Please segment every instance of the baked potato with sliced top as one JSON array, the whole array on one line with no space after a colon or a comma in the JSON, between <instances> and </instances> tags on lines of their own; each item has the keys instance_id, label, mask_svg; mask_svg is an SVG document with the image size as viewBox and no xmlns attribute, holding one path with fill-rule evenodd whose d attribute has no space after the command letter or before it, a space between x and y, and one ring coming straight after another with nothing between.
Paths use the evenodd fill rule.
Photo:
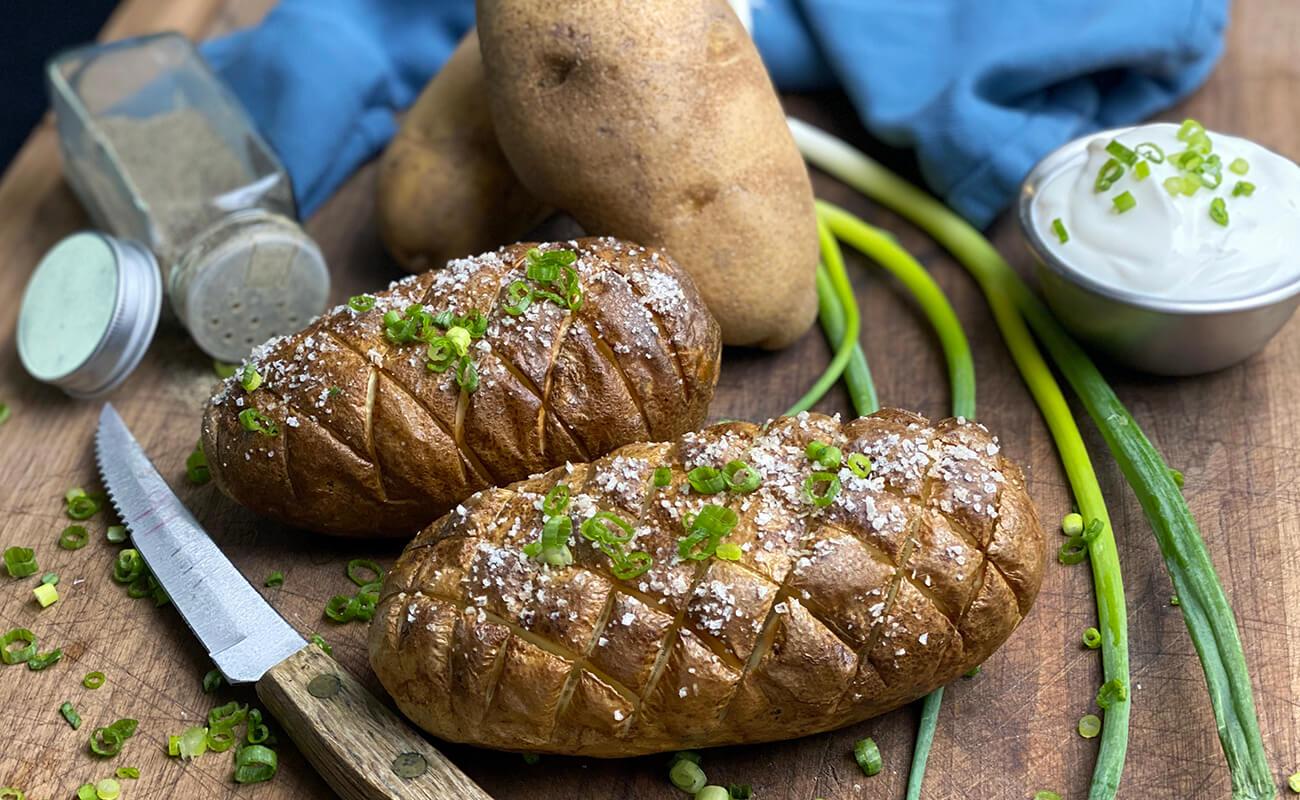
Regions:
<instances>
[{"instance_id":1,"label":"baked potato with sliced top","mask_svg":"<svg viewBox=\"0 0 1300 800\"><path fill-rule=\"evenodd\" d=\"M549 245L516 244L397 282L385 292L359 297L324 314L301 333L267 342L217 392L203 418L202 443L215 483L230 497L255 511L296 526L331 534L410 536L478 489L507 483L566 462L586 462L629 442L670 439L703 423L717 379L720 353L719 331L689 278L666 253L613 239L593 238Z\"/></svg>"},{"instance_id":2,"label":"baked potato with sliced top","mask_svg":"<svg viewBox=\"0 0 1300 800\"><path fill-rule=\"evenodd\" d=\"M1019 471L983 426L956 418L934 423L905 411L888 410L847 422L809 412L760 425L726 422L669 442L630 444L589 463L570 464L510 485L479 492L422 532L406 549L384 584L370 635L370 664L409 719L439 738L501 749L607 757L789 738L848 725L916 699L983 662L1013 632L1036 598L1042 575L1045 537Z\"/></svg>"}]
</instances>

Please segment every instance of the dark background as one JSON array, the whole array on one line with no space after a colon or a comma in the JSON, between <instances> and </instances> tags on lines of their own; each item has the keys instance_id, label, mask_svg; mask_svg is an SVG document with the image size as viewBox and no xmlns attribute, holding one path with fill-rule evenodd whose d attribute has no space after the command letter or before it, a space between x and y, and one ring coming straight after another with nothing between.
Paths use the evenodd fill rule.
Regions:
<instances>
[{"instance_id":1,"label":"dark background","mask_svg":"<svg viewBox=\"0 0 1300 800\"><path fill-rule=\"evenodd\" d=\"M60 49L93 40L118 0L11 0L0 4L0 13L4 17L3 31L0 35L0 109L4 110L0 115L0 174L6 168L48 106L43 73L45 60Z\"/></svg>"}]
</instances>

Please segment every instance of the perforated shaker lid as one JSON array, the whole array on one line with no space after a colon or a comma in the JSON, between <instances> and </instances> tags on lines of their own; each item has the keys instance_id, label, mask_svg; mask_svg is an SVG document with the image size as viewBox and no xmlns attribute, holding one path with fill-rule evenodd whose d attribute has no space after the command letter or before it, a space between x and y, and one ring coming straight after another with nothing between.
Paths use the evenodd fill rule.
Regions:
<instances>
[{"instance_id":1,"label":"perforated shaker lid","mask_svg":"<svg viewBox=\"0 0 1300 800\"><path fill-rule=\"evenodd\" d=\"M96 232L80 232L64 238L47 253L33 273L24 292L17 327L17 348L23 366L35 379L56 385L73 397L88 398L105 394L120 384L138 365L156 332L163 296L161 274L153 254L137 243Z\"/></svg>"}]
</instances>

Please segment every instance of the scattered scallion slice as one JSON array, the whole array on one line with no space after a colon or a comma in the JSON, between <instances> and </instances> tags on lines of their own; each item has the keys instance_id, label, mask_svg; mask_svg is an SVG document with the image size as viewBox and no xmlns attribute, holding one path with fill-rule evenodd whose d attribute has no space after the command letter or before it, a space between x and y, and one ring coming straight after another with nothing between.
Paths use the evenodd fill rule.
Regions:
<instances>
[{"instance_id":1,"label":"scattered scallion slice","mask_svg":"<svg viewBox=\"0 0 1300 800\"><path fill-rule=\"evenodd\" d=\"M1217 197L1211 201L1209 208L1209 215L1212 220L1218 224L1226 227L1229 223L1229 216L1223 198Z\"/></svg>"},{"instance_id":2,"label":"scattered scallion slice","mask_svg":"<svg viewBox=\"0 0 1300 800\"><path fill-rule=\"evenodd\" d=\"M131 583L137 579L144 573L145 565L138 551L132 548L126 548L119 552L114 565L113 577L116 582L127 584Z\"/></svg>"},{"instance_id":3,"label":"scattered scallion slice","mask_svg":"<svg viewBox=\"0 0 1300 800\"><path fill-rule=\"evenodd\" d=\"M137 780L140 775L139 768L127 766L125 767L118 767L115 771L115 778Z\"/></svg>"},{"instance_id":4,"label":"scattered scallion slice","mask_svg":"<svg viewBox=\"0 0 1300 800\"><path fill-rule=\"evenodd\" d=\"M1125 683L1118 679L1111 679L1102 684L1096 695L1096 703L1103 710L1109 709L1117 703L1128 701L1128 689Z\"/></svg>"},{"instance_id":5,"label":"scattered scallion slice","mask_svg":"<svg viewBox=\"0 0 1300 800\"><path fill-rule=\"evenodd\" d=\"M742 557L743 552L740 546L733 542L720 542L715 551L715 555L721 559L731 561L738 561Z\"/></svg>"},{"instance_id":6,"label":"scattered scallion slice","mask_svg":"<svg viewBox=\"0 0 1300 800\"><path fill-rule=\"evenodd\" d=\"M107 541L114 544L118 544L123 542L127 539L125 526L121 525L112 525L107 527L106 532L106 537Z\"/></svg>"},{"instance_id":7,"label":"scattered scallion slice","mask_svg":"<svg viewBox=\"0 0 1300 800\"><path fill-rule=\"evenodd\" d=\"M1256 188L1253 183L1246 181L1237 181L1233 188L1232 193L1232 197L1248 197L1252 196Z\"/></svg>"},{"instance_id":8,"label":"scattered scallion slice","mask_svg":"<svg viewBox=\"0 0 1300 800\"><path fill-rule=\"evenodd\" d=\"M60 579L57 573L51 572L47 572L41 578L41 583L44 584L56 585L59 583Z\"/></svg>"},{"instance_id":9,"label":"scattered scallion slice","mask_svg":"<svg viewBox=\"0 0 1300 800\"><path fill-rule=\"evenodd\" d=\"M699 792L707 783L707 777L699 764L686 758L675 760L669 771L669 781L677 788L682 791L693 795Z\"/></svg>"},{"instance_id":10,"label":"scattered scallion slice","mask_svg":"<svg viewBox=\"0 0 1300 800\"><path fill-rule=\"evenodd\" d=\"M1129 191L1125 191L1112 198L1113 206L1116 212L1121 214L1130 210L1136 206L1136 200Z\"/></svg>"},{"instance_id":11,"label":"scattered scallion slice","mask_svg":"<svg viewBox=\"0 0 1300 800\"><path fill-rule=\"evenodd\" d=\"M549 517L564 513L568 506L570 495L570 488L565 484L557 484L548 491L543 500L542 505L543 514Z\"/></svg>"},{"instance_id":12,"label":"scattered scallion slice","mask_svg":"<svg viewBox=\"0 0 1300 800\"><path fill-rule=\"evenodd\" d=\"M749 493L757 489L761 483L761 478L758 472L746 462L739 460L732 460L725 465L722 471L722 475L729 489L744 494Z\"/></svg>"},{"instance_id":13,"label":"scattered scallion slice","mask_svg":"<svg viewBox=\"0 0 1300 800\"><path fill-rule=\"evenodd\" d=\"M106 677L104 673L99 671L92 671L84 677L82 683L85 688L93 690L100 688L106 682Z\"/></svg>"},{"instance_id":14,"label":"scattered scallion slice","mask_svg":"<svg viewBox=\"0 0 1300 800\"><path fill-rule=\"evenodd\" d=\"M95 784L95 795L98 800L118 800L121 793L121 788L119 782L112 778L106 778L99 781Z\"/></svg>"},{"instance_id":15,"label":"scattered scallion slice","mask_svg":"<svg viewBox=\"0 0 1300 800\"><path fill-rule=\"evenodd\" d=\"M213 359L213 369L215 373L220 379L224 380L234 375L239 370L239 364L224 362Z\"/></svg>"},{"instance_id":16,"label":"scattered scallion slice","mask_svg":"<svg viewBox=\"0 0 1300 800\"><path fill-rule=\"evenodd\" d=\"M0 658L5 664L10 665L26 662L36 654L36 645L37 639L31 630L24 628L13 628L0 637Z\"/></svg>"},{"instance_id":17,"label":"scattered scallion slice","mask_svg":"<svg viewBox=\"0 0 1300 800\"><path fill-rule=\"evenodd\" d=\"M1080 563L1088 557L1088 545L1081 534L1068 537L1058 550L1058 562L1064 565L1074 565Z\"/></svg>"},{"instance_id":18,"label":"scattered scallion slice","mask_svg":"<svg viewBox=\"0 0 1300 800\"><path fill-rule=\"evenodd\" d=\"M1094 191L1098 193L1106 191L1123 176L1125 170L1123 165L1116 158L1109 158L1100 169L1094 183Z\"/></svg>"},{"instance_id":19,"label":"scattered scallion slice","mask_svg":"<svg viewBox=\"0 0 1300 800\"><path fill-rule=\"evenodd\" d=\"M98 800L94 784L90 783L85 783L78 787L76 794L77 800Z\"/></svg>"},{"instance_id":20,"label":"scattered scallion slice","mask_svg":"<svg viewBox=\"0 0 1300 800\"><path fill-rule=\"evenodd\" d=\"M838 475L831 472L815 471L804 480L803 487L803 497L817 508L823 508L831 504L839 494L841 487Z\"/></svg>"},{"instance_id":21,"label":"scattered scallion slice","mask_svg":"<svg viewBox=\"0 0 1300 800\"><path fill-rule=\"evenodd\" d=\"M12 413L10 407L6 404L0 401L0 425L2 425L10 419Z\"/></svg>"},{"instance_id":22,"label":"scattered scallion slice","mask_svg":"<svg viewBox=\"0 0 1300 800\"><path fill-rule=\"evenodd\" d=\"M58 601L59 597L57 589L53 584L46 583L42 583L33 589L33 594L36 600L42 608L47 608L54 603Z\"/></svg>"},{"instance_id":23,"label":"scattered scallion slice","mask_svg":"<svg viewBox=\"0 0 1300 800\"><path fill-rule=\"evenodd\" d=\"M730 800L730 796L727 789L718 785L706 785L695 794L694 800Z\"/></svg>"},{"instance_id":24,"label":"scattered scallion slice","mask_svg":"<svg viewBox=\"0 0 1300 800\"><path fill-rule=\"evenodd\" d=\"M61 659L63 654L61 648L56 648L45 653L35 655L26 662L29 670L34 671L40 671L56 663Z\"/></svg>"},{"instance_id":25,"label":"scattered scallion slice","mask_svg":"<svg viewBox=\"0 0 1300 800\"><path fill-rule=\"evenodd\" d=\"M23 578L34 574L39 571L33 548L12 546L4 550L3 559L8 574L14 578Z\"/></svg>"},{"instance_id":26,"label":"scattered scallion slice","mask_svg":"<svg viewBox=\"0 0 1300 800\"><path fill-rule=\"evenodd\" d=\"M309 638L310 642L320 648L327 655L332 656L332 648L321 635L314 633Z\"/></svg>"},{"instance_id":27,"label":"scattered scallion slice","mask_svg":"<svg viewBox=\"0 0 1300 800\"><path fill-rule=\"evenodd\" d=\"M205 673L202 682L202 687L204 692L209 694L215 692L223 682L223 677L220 671L216 669L212 669Z\"/></svg>"},{"instance_id":28,"label":"scattered scallion slice","mask_svg":"<svg viewBox=\"0 0 1300 800\"><path fill-rule=\"evenodd\" d=\"M1120 162L1130 167L1137 163L1138 156L1135 152L1117 140L1112 140L1105 146L1105 150Z\"/></svg>"},{"instance_id":29,"label":"scattered scallion slice","mask_svg":"<svg viewBox=\"0 0 1300 800\"><path fill-rule=\"evenodd\" d=\"M77 730L81 725L81 719L78 713L70 702L63 702L59 709L60 713L73 730Z\"/></svg>"},{"instance_id":30,"label":"scattered scallion slice","mask_svg":"<svg viewBox=\"0 0 1300 800\"><path fill-rule=\"evenodd\" d=\"M240 384L245 391L251 393L261 386L263 382L262 376L254 364L250 362L245 364L241 371L240 380Z\"/></svg>"},{"instance_id":31,"label":"scattered scallion slice","mask_svg":"<svg viewBox=\"0 0 1300 800\"><path fill-rule=\"evenodd\" d=\"M717 494L727 489L727 481L719 470L710 466L699 466L690 470L687 475L688 482L695 491L702 494Z\"/></svg>"},{"instance_id":32,"label":"scattered scallion slice","mask_svg":"<svg viewBox=\"0 0 1300 800\"><path fill-rule=\"evenodd\" d=\"M1059 217L1052 220L1051 226L1058 239L1061 244L1067 243L1070 237L1063 221Z\"/></svg>"},{"instance_id":33,"label":"scattered scallion slice","mask_svg":"<svg viewBox=\"0 0 1300 800\"><path fill-rule=\"evenodd\" d=\"M243 784L263 782L272 778L277 770L277 755L273 750L263 745L252 744L241 749L236 756L236 763L234 777L235 782Z\"/></svg>"},{"instance_id":34,"label":"scattered scallion slice","mask_svg":"<svg viewBox=\"0 0 1300 800\"><path fill-rule=\"evenodd\" d=\"M1144 142L1135 146L1134 150L1137 155L1149 162L1158 164L1164 162L1165 158L1165 154L1162 148L1154 142Z\"/></svg>"},{"instance_id":35,"label":"scattered scallion slice","mask_svg":"<svg viewBox=\"0 0 1300 800\"><path fill-rule=\"evenodd\" d=\"M1101 732L1102 724L1100 718L1093 714L1087 714L1080 718L1077 727L1077 731L1080 736L1088 739L1095 738Z\"/></svg>"},{"instance_id":36,"label":"scattered scallion slice","mask_svg":"<svg viewBox=\"0 0 1300 800\"><path fill-rule=\"evenodd\" d=\"M1150 174L1149 162L1144 160L1139 162L1133 169L1134 178L1137 182L1141 182L1148 178Z\"/></svg>"},{"instance_id":37,"label":"scattered scallion slice","mask_svg":"<svg viewBox=\"0 0 1300 800\"><path fill-rule=\"evenodd\" d=\"M1084 521L1081 514L1072 512L1063 517L1061 527L1062 533L1067 536L1077 536L1082 535L1084 528Z\"/></svg>"},{"instance_id":38,"label":"scattered scallion slice","mask_svg":"<svg viewBox=\"0 0 1300 800\"><path fill-rule=\"evenodd\" d=\"M1300 772L1297 772L1290 775L1287 780L1288 787L1292 793L1300 794Z\"/></svg>"},{"instance_id":39,"label":"scattered scallion slice","mask_svg":"<svg viewBox=\"0 0 1300 800\"><path fill-rule=\"evenodd\" d=\"M846 464L852 473L859 478L867 478L870 474L873 468L873 463L868 457L860 453L852 453L847 457Z\"/></svg>"},{"instance_id":40,"label":"scattered scallion slice","mask_svg":"<svg viewBox=\"0 0 1300 800\"><path fill-rule=\"evenodd\" d=\"M359 586L364 586L371 583L382 582L385 576L385 570L372 559L353 559L348 562L346 569L347 576L351 581ZM281 574L281 583L284 578Z\"/></svg>"},{"instance_id":41,"label":"scattered scallion slice","mask_svg":"<svg viewBox=\"0 0 1300 800\"><path fill-rule=\"evenodd\" d=\"M79 521L88 519L98 512L100 508L98 501L79 488L74 488L65 493L66 513L69 518Z\"/></svg>"},{"instance_id":42,"label":"scattered scallion slice","mask_svg":"<svg viewBox=\"0 0 1300 800\"><path fill-rule=\"evenodd\" d=\"M177 736L169 737L168 754L187 760L193 760L207 751L207 728L200 726L194 726L187 729Z\"/></svg>"},{"instance_id":43,"label":"scattered scallion slice","mask_svg":"<svg viewBox=\"0 0 1300 800\"><path fill-rule=\"evenodd\" d=\"M653 486L660 488L670 485L672 478L672 471L670 467L662 466L655 469L653 476Z\"/></svg>"},{"instance_id":44,"label":"scattered scallion slice","mask_svg":"<svg viewBox=\"0 0 1300 800\"><path fill-rule=\"evenodd\" d=\"M731 800L752 800L753 792L751 785L747 784L729 784L728 791Z\"/></svg>"},{"instance_id":45,"label":"scattered scallion slice","mask_svg":"<svg viewBox=\"0 0 1300 800\"><path fill-rule=\"evenodd\" d=\"M1061 796L1055 792L1047 790L1042 790L1035 793L1033 800L1062 800Z\"/></svg>"},{"instance_id":46,"label":"scattered scallion slice","mask_svg":"<svg viewBox=\"0 0 1300 800\"><path fill-rule=\"evenodd\" d=\"M203 485L209 482L211 477L210 468L200 440L194 448L185 461L187 480L194 485Z\"/></svg>"},{"instance_id":47,"label":"scattered scallion slice","mask_svg":"<svg viewBox=\"0 0 1300 800\"><path fill-rule=\"evenodd\" d=\"M734 529L738 521L736 513L730 509L723 506L709 504L702 507L697 515L687 517L684 521L688 533L678 541L678 554L681 559L701 561L713 556L721 539Z\"/></svg>"},{"instance_id":48,"label":"scattered scallion slice","mask_svg":"<svg viewBox=\"0 0 1300 800\"><path fill-rule=\"evenodd\" d=\"M1102 639L1099 630L1093 626L1085 629L1082 635L1082 642L1084 646L1090 649L1096 649L1100 647Z\"/></svg>"},{"instance_id":49,"label":"scattered scallion slice","mask_svg":"<svg viewBox=\"0 0 1300 800\"><path fill-rule=\"evenodd\" d=\"M869 777L877 774L881 771L883 763L879 749L873 739L868 737L857 741L854 746L854 759L865 775Z\"/></svg>"},{"instance_id":50,"label":"scattered scallion slice","mask_svg":"<svg viewBox=\"0 0 1300 800\"><path fill-rule=\"evenodd\" d=\"M253 407L240 412L238 418L241 425L245 431L256 433L270 437L278 436L279 432L278 425L272 420Z\"/></svg>"},{"instance_id":51,"label":"scattered scallion slice","mask_svg":"<svg viewBox=\"0 0 1300 800\"><path fill-rule=\"evenodd\" d=\"M376 304L376 299L373 295L365 294L349 297L348 305L351 310L360 313L364 313L373 309Z\"/></svg>"},{"instance_id":52,"label":"scattered scallion slice","mask_svg":"<svg viewBox=\"0 0 1300 800\"><path fill-rule=\"evenodd\" d=\"M1238 157L1231 162L1228 167L1231 172L1238 175L1246 175L1249 170L1249 164L1246 159Z\"/></svg>"}]
</instances>

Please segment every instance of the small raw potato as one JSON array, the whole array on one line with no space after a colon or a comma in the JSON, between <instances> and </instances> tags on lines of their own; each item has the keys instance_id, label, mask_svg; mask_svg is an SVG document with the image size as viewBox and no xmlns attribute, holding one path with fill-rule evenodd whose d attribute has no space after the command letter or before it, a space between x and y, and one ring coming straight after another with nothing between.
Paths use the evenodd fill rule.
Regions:
<instances>
[{"instance_id":1,"label":"small raw potato","mask_svg":"<svg viewBox=\"0 0 1300 800\"><path fill-rule=\"evenodd\" d=\"M540 200L571 213L587 231L618 236L663 247L691 274L729 344L780 348L807 331L816 314L815 273L819 249L810 181L766 72L752 41L725 0L657 0L638 4L619 0L477 0L479 31L494 120L501 147L524 185Z\"/></svg>"},{"instance_id":2,"label":"small raw potato","mask_svg":"<svg viewBox=\"0 0 1300 800\"><path fill-rule=\"evenodd\" d=\"M606 237L539 246L548 257L577 257L564 271L576 277L581 302L562 306L558 279L554 301L537 294L520 312L518 289L544 290L527 268L538 263L536 245L518 244L402 280L376 296L364 296L326 313L301 333L266 342L212 400L202 423L202 442L214 480L228 496L255 511L296 526L331 534L410 536L478 489L519 479L569 461L588 461L629 442L670 439L703 423L717 378L720 353L718 330L687 275L663 253ZM393 342L392 333L423 313L430 320L423 330L435 341ZM445 371L435 373L435 348L448 355L459 336L462 349Z\"/></svg>"},{"instance_id":3,"label":"small raw potato","mask_svg":"<svg viewBox=\"0 0 1300 800\"><path fill-rule=\"evenodd\" d=\"M1017 627L1036 597L1042 577L1045 537L1019 471L982 425L952 418L935 423L905 411L887 410L848 422L808 412L758 426L747 422L721 423L669 443L628 445L592 463L569 465L506 487L483 490L425 530L409 545L384 584L369 642L372 667L403 713L436 737L501 749L606 757L791 738L848 725L913 701L983 662ZM700 541L682 558L682 540L693 522L735 514L711 552ZM553 516L572 520L566 551L537 549L548 505ZM841 466L813 464L807 448L816 441L840 450ZM755 474L736 469L727 488L711 485L710 467L720 470L742 460ZM633 557L639 551L653 561L642 575ZM560 483L569 490L568 504L556 511Z\"/></svg>"},{"instance_id":4,"label":"small raw potato","mask_svg":"<svg viewBox=\"0 0 1300 800\"><path fill-rule=\"evenodd\" d=\"M492 124L476 33L472 29L413 105L380 161L376 204L380 235L392 256L412 273L443 266L448 260L515 241L545 216L545 208L520 185L499 147Z\"/></svg>"}]
</instances>

